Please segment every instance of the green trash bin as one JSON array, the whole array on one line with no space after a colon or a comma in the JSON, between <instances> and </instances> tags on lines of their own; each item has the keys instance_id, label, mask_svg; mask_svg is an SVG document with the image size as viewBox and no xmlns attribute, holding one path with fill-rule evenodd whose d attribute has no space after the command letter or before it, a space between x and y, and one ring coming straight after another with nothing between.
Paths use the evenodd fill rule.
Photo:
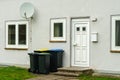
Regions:
<instances>
[{"instance_id":1,"label":"green trash bin","mask_svg":"<svg viewBox=\"0 0 120 80\"><path fill-rule=\"evenodd\" d=\"M50 54L48 53L35 53L38 54L38 73L47 74L49 73L50 67Z\"/></svg>"},{"instance_id":2,"label":"green trash bin","mask_svg":"<svg viewBox=\"0 0 120 80\"><path fill-rule=\"evenodd\" d=\"M30 58L30 67L29 72L37 73L38 71L38 56L34 53L28 53L28 54Z\"/></svg>"},{"instance_id":3,"label":"green trash bin","mask_svg":"<svg viewBox=\"0 0 120 80\"><path fill-rule=\"evenodd\" d=\"M57 70L57 68L59 68L63 66L63 54L64 50L60 49L52 49L50 50L49 51L50 55L51 53L50 62L50 71L52 72L56 72Z\"/></svg>"},{"instance_id":4,"label":"green trash bin","mask_svg":"<svg viewBox=\"0 0 120 80\"><path fill-rule=\"evenodd\" d=\"M41 50L36 50L33 52L38 53L50 53L50 72L56 72L58 70L56 69L62 67L63 63L63 54L64 50L62 49L49 49L51 50L43 49L39 49Z\"/></svg>"},{"instance_id":5,"label":"green trash bin","mask_svg":"<svg viewBox=\"0 0 120 80\"><path fill-rule=\"evenodd\" d=\"M47 74L49 73L49 70L50 66L49 68L50 64L50 54L48 53L28 53L28 54L30 57L30 67L29 71L34 73Z\"/></svg>"}]
</instances>

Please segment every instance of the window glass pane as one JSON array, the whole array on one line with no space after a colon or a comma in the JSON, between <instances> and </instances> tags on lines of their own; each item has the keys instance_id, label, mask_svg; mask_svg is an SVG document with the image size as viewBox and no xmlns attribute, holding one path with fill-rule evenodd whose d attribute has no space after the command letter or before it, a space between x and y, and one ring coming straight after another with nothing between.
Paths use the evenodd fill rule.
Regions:
<instances>
[{"instance_id":1,"label":"window glass pane","mask_svg":"<svg viewBox=\"0 0 120 80\"><path fill-rule=\"evenodd\" d=\"M83 27L82 30L85 31L86 31L86 27Z\"/></svg>"},{"instance_id":2,"label":"window glass pane","mask_svg":"<svg viewBox=\"0 0 120 80\"><path fill-rule=\"evenodd\" d=\"M63 37L63 23L54 23L54 37Z\"/></svg>"},{"instance_id":3,"label":"window glass pane","mask_svg":"<svg viewBox=\"0 0 120 80\"><path fill-rule=\"evenodd\" d=\"M26 24L21 24L20 26L19 24L19 28L18 32L19 30L18 35L18 41L19 39L18 44L25 45L26 43Z\"/></svg>"},{"instance_id":4,"label":"window glass pane","mask_svg":"<svg viewBox=\"0 0 120 80\"><path fill-rule=\"evenodd\" d=\"M76 31L80 31L80 27L78 27L77 26Z\"/></svg>"},{"instance_id":5,"label":"window glass pane","mask_svg":"<svg viewBox=\"0 0 120 80\"><path fill-rule=\"evenodd\" d=\"M14 45L15 43L15 34L16 36L15 31L15 25L8 25L8 44L10 44Z\"/></svg>"},{"instance_id":6,"label":"window glass pane","mask_svg":"<svg viewBox=\"0 0 120 80\"><path fill-rule=\"evenodd\" d=\"M115 44L116 46L120 46L120 20L116 20L116 25L115 38Z\"/></svg>"}]
</instances>

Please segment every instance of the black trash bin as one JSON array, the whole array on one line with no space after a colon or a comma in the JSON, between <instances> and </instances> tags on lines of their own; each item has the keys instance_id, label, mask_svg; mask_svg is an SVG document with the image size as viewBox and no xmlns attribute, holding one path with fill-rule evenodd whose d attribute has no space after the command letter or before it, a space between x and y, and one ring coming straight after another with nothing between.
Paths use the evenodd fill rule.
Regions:
<instances>
[{"instance_id":1,"label":"black trash bin","mask_svg":"<svg viewBox=\"0 0 120 80\"><path fill-rule=\"evenodd\" d=\"M50 66L49 68L50 64L50 54L48 53L28 53L30 56L30 67L29 71L34 73L38 73L47 74L49 73L49 70Z\"/></svg>"},{"instance_id":2,"label":"black trash bin","mask_svg":"<svg viewBox=\"0 0 120 80\"><path fill-rule=\"evenodd\" d=\"M52 72L56 72L58 70L56 69L62 67L63 63L63 54L64 50L62 49L51 49L49 50L36 50L33 52L38 53L50 53L51 54L50 57L50 71Z\"/></svg>"},{"instance_id":3,"label":"black trash bin","mask_svg":"<svg viewBox=\"0 0 120 80\"><path fill-rule=\"evenodd\" d=\"M50 55L51 53L50 62L50 71L52 72L56 72L58 70L56 69L62 67L63 63L63 54L64 50L60 49L52 49L50 50L49 51Z\"/></svg>"},{"instance_id":4,"label":"black trash bin","mask_svg":"<svg viewBox=\"0 0 120 80\"><path fill-rule=\"evenodd\" d=\"M39 63L38 67L39 65L38 69L38 73L48 74L50 69L50 54L48 53L38 53L38 65Z\"/></svg>"},{"instance_id":5,"label":"black trash bin","mask_svg":"<svg viewBox=\"0 0 120 80\"><path fill-rule=\"evenodd\" d=\"M28 54L30 57L30 67L29 71L35 73L39 72L38 71L38 55L34 53L28 53Z\"/></svg>"}]
</instances>

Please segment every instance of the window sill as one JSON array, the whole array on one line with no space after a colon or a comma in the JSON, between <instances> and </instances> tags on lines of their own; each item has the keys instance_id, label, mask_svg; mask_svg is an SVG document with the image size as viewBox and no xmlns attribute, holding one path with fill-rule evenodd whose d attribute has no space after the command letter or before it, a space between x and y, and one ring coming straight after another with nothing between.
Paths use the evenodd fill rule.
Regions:
<instances>
[{"instance_id":1,"label":"window sill","mask_svg":"<svg viewBox=\"0 0 120 80\"><path fill-rule=\"evenodd\" d=\"M120 51L116 50L110 50L111 53L120 53Z\"/></svg>"},{"instance_id":2,"label":"window sill","mask_svg":"<svg viewBox=\"0 0 120 80\"><path fill-rule=\"evenodd\" d=\"M48 41L51 42L55 43L54 42L58 43L56 42L61 43L66 43L66 41L61 41L55 40L57 41L53 40Z\"/></svg>"},{"instance_id":3,"label":"window sill","mask_svg":"<svg viewBox=\"0 0 120 80\"><path fill-rule=\"evenodd\" d=\"M7 50L28 50L28 48L4 48Z\"/></svg>"}]
</instances>

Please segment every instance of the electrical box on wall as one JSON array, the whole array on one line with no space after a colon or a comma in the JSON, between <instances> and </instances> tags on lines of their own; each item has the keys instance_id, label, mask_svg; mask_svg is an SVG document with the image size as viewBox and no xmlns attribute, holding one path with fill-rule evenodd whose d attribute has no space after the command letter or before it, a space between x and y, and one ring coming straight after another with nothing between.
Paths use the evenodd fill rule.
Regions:
<instances>
[{"instance_id":1,"label":"electrical box on wall","mask_svg":"<svg viewBox=\"0 0 120 80\"><path fill-rule=\"evenodd\" d=\"M97 43L98 41L98 32L92 32L91 35L91 40L93 43Z\"/></svg>"}]
</instances>

